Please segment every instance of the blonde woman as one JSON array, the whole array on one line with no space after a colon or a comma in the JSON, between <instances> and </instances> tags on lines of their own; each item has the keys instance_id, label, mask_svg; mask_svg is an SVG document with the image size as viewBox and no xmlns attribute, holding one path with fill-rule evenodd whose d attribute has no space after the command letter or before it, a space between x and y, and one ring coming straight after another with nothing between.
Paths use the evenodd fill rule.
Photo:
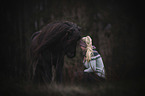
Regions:
<instances>
[{"instance_id":1,"label":"blonde woman","mask_svg":"<svg viewBox=\"0 0 145 96\"><path fill-rule=\"evenodd\" d=\"M81 39L80 46L82 50L84 57L83 63L86 69L83 71L88 73L91 72L96 72L94 73L98 75L97 76L104 78L105 78L105 71L103 62L102 58L99 53L95 50L97 48L94 46L92 46L92 40L90 36L85 36L87 37L84 37Z\"/></svg>"}]
</instances>

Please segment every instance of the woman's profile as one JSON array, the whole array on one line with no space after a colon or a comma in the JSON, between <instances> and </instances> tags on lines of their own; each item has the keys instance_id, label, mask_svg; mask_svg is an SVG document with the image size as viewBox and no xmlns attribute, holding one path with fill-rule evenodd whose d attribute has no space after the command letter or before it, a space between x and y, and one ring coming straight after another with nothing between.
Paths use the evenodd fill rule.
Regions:
<instances>
[{"instance_id":1,"label":"woman's profile","mask_svg":"<svg viewBox=\"0 0 145 96\"><path fill-rule=\"evenodd\" d=\"M84 58L83 61L83 65L84 63L85 68L84 72L86 73L90 73L94 72L98 77L105 79L105 70L103 61L101 56L96 50L95 51L96 47L92 45L92 40L90 36L85 36L87 37L83 37L80 42L80 46L82 50Z\"/></svg>"}]
</instances>

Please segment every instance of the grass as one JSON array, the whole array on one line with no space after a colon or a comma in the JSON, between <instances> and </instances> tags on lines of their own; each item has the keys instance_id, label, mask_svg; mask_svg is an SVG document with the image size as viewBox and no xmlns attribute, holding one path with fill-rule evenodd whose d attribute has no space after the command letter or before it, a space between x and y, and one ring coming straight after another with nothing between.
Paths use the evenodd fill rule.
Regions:
<instances>
[{"instance_id":1,"label":"grass","mask_svg":"<svg viewBox=\"0 0 145 96\"><path fill-rule=\"evenodd\" d=\"M110 82L112 81L101 82L97 83L91 82L75 84L44 84L39 84L35 85L29 82L18 83L10 82L1 82L2 84L0 91L1 90L0 94L3 94L0 96L143 96L144 93L145 95L144 88L145 84L143 80L139 81L133 81L129 80L131 81L118 81Z\"/></svg>"}]
</instances>

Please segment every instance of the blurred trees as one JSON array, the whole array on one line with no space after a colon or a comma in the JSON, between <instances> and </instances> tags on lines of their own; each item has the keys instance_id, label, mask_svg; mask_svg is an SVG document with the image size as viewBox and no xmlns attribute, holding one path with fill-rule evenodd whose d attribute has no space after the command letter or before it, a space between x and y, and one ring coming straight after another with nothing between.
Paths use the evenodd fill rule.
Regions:
<instances>
[{"instance_id":1,"label":"blurred trees","mask_svg":"<svg viewBox=\"0 0 145 96\"><path fill-rule=\"evenodd\" d=\"M29 64L29 58L27 52L29 48L30 40L31 35L35 32L39 30L48 23L59 20L66 20L71 21L76 23L82 27L82 36L90 35L93 39L93 43L97 48L97 49L102 56L104 61L108 78L113 79L133 78L135 74L138 78L142 72L142 67L141 68L135 65L142 66L140 59L138 58L141 48L139 45L141 44L140 40L142 40L139 33L138 34L139 28L139 24L141 24L137 22L137 16L133 12L134 8L132 4L127 2L111 0L51 0L32 0L28 1L26 0L17 1L1 2L1 14L2 24L1 33L3 37L2 46L2 52L4 62L0 64L4 67L2 67L2 76L5 78L14 78L14 77L23 79L27 77L27 71ZM72 78L76 72L83 70L82 60L79 47L78 49L76 58L71 59L65 58L64 77L67 78L66 74ZM141 69L136 72L133 71L139 68ZM131 4L129 6L125 4Z\"/></svg>"}]
</instances>

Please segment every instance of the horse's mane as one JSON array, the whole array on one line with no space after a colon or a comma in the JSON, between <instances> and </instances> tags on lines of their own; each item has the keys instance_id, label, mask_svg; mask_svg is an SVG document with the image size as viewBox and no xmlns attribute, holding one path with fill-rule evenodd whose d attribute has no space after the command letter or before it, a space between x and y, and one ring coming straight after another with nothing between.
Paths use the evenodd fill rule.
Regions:
<instances>
[{"instance_id":1,"label":"horse's mane","mask_svg":"<svg viewBox=\"0 0 145 96\"><path fill-rule=\"evenodd\" d=\"M34 40L35 38L35 42L33 44L32 42L31 48L32 54L36 56L37 58L36 54L37 55L41 54L42 51L47 48L50 50L56 50L53 48L57 48L57 50L62 50L62 45L64 45L64 43L63 42L67 40L68 38L70 43L73 40L75 40L76 36L80 35L80 27L79 27L75 24L71 22L65 21L61 21L59 22L54 22L50 23L42 28L39 32L39 33L34 34L33 39Z\"/></svg>"}]
</instances>

